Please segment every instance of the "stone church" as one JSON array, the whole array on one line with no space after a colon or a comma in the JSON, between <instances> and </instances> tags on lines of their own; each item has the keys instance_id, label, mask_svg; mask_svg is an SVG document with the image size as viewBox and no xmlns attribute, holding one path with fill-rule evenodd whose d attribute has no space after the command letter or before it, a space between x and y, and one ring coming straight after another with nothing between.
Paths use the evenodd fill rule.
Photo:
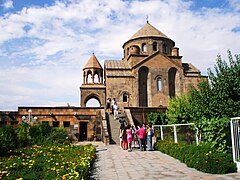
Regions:
<instances>
[{"instance_id":1,"label":"stone church","mask_svg":"<svg viewBox=\"0 0 240 180\"><path fill-rule=\"evenodd\" d=\"M147 123L146 114L152 112L165 111L167 107L169 98L179 95L181 93L187 93L190 85L197 86L198 82L202 80L207 80L207 76L202 76L200 71L190 63L183 63L182 58L179 54L179 48L175 47L174 41L147 22L143 27L139 30L128 40L123 45L123 58L120 60L105 60L103 68L94 53L92 54L83 69L83 81L80 87L80 107L67 106L53 107L18 107L18 111L0 111L0 126L10 125L17 126L21 121L25 121L32 125L36 123L48 123L55 127L64 127L71 133L76 135L79 140L100 140L108 144L113 137L113 131L118 132L119 125L117 124L108 126L111 122L111 115L105 112L105 107L107 98L115 98L120 110L120 119L122 118L132 125L137 125L143 123ZM90 99L96 99L99 103L101 107L86 107L87 103ZM119 139L118 133L115 138Z\"/></svg>"},{"instance_id":2,"label":"stone church","mask_svg":"<svg viewBox=\"0 0 240 180\"><path fill-rule=\"evenodd\" d=\"M102 106L104 106L107 98L115 98L120 108L127 107L156 107L167 106L169 97L179 96L181 92L185 93L188 91L189 85L197 86L198 83L202 78L207 79L207 77L201 75L200 71L190 63L183 63L182 58L179 54L179 48L175 47L175 42L167 36L147 22L143 27L139 30L127 41L123 45L123 56L122 60L105 60L103 68L98 61L97 57L93 54L88 61L83 70L83 83L80 88L81 92L81 106L84 107L89 99L93 98L97 99Z\"/></svg>"}]
</instances>

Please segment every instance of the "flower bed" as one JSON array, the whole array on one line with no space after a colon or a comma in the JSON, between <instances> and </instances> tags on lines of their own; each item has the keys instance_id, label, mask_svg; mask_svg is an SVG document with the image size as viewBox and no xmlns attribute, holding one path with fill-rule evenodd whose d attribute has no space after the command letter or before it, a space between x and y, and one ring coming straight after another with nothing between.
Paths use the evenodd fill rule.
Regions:
<instances>
[{"instance_id":1,"label":"flower bed","mask_svg":"<svg viewBox=\"0 0 240 180\"><path fill-rule=\"evenodd\" d=\"M20 149L11 152L11 156L0 158L0 179L56 179L87 179L89 175L90 168L96 156L95 151L95 147L92 145L79 146L69 145L60 145L48 146L43 145L39 146L35 145L33 146Z\"/></svg>"}]
</instances>

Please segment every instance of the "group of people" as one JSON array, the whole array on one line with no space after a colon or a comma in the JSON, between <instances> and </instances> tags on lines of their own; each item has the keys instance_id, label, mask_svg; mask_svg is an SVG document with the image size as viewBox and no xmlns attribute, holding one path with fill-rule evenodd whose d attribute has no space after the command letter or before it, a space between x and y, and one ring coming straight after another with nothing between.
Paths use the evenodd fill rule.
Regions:
<instances>
[{"instance_id":1,"label":"group of people","mask_svg":"<svg viewBox=\"0 0 240 180\"><path fill-rule=\"evenodd\" d=\"M134 145L135 147L135 142L138 141L139 149L141 151L147 151L145 150L151 151L153 150L152 141L152 140L154 133L154 129L153 129L151 124L147 125L147 126L144 124L140 126L137 127L137 129L134 129L134 127L130 125L125 126L124 124L121 124L120 129L120 145L124 151L125 150L132 151L132 146Z\"/></svg>"},{"instance_id":2,"label":"group of people","mask_svg":"<svg viewBox=\"0 0 240 180\"><path fill-rule=\"evenodd\" d=\"M114 119L118 119L118 109L119 109L115 98L111 99L112 98L108 98L106 104L106 108L108 113L112 113L114 115Z\"/></svg>"}]
</instances>

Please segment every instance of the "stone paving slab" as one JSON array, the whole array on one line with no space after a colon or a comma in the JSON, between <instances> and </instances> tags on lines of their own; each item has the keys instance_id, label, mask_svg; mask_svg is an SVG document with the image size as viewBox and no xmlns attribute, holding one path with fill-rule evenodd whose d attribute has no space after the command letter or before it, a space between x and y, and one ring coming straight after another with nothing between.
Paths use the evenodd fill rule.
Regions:
<instances>
[{"instance_id":1,"label":"stone paving slab","mask_svg":"<svg viewBox=\"0 0 240 180\"><path fill-rule=\"evenodd\" d=\"M168 180L176 179L185 180L196 180L200 179L207 180L229 180L240 179L240 173L234 173L223 175L215 175L204 173L188 167L183 163L169 156L158 151L138 151L138 149L135 149L131 152L122 149L116 145L112 145L104 146L104 144L98 142L97 144L91 143L96 146L97 152L97 158L94 165L90 178L92 180L142 180L146 179L153 180L157 180L161 179Z\"/></svg>"}]
</instances>

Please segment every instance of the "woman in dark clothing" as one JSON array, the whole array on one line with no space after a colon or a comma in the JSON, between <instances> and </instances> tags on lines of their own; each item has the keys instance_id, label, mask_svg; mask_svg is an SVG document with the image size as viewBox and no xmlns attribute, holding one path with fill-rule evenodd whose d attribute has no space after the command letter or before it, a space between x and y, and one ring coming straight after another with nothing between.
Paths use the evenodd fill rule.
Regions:
<instances>
[{"instance_id":1,"label":"woman in dark clothing","mask_svg":"<svg viewBox=\"0 0 240 180\"><path fill-rule=\"evenodd\" d=\"M122 136L122 146L123 150L127 150L128 148L127 142L127 138L126 127L124 127L122 131L121 138Z\"/></svg>"}]
</instances>

